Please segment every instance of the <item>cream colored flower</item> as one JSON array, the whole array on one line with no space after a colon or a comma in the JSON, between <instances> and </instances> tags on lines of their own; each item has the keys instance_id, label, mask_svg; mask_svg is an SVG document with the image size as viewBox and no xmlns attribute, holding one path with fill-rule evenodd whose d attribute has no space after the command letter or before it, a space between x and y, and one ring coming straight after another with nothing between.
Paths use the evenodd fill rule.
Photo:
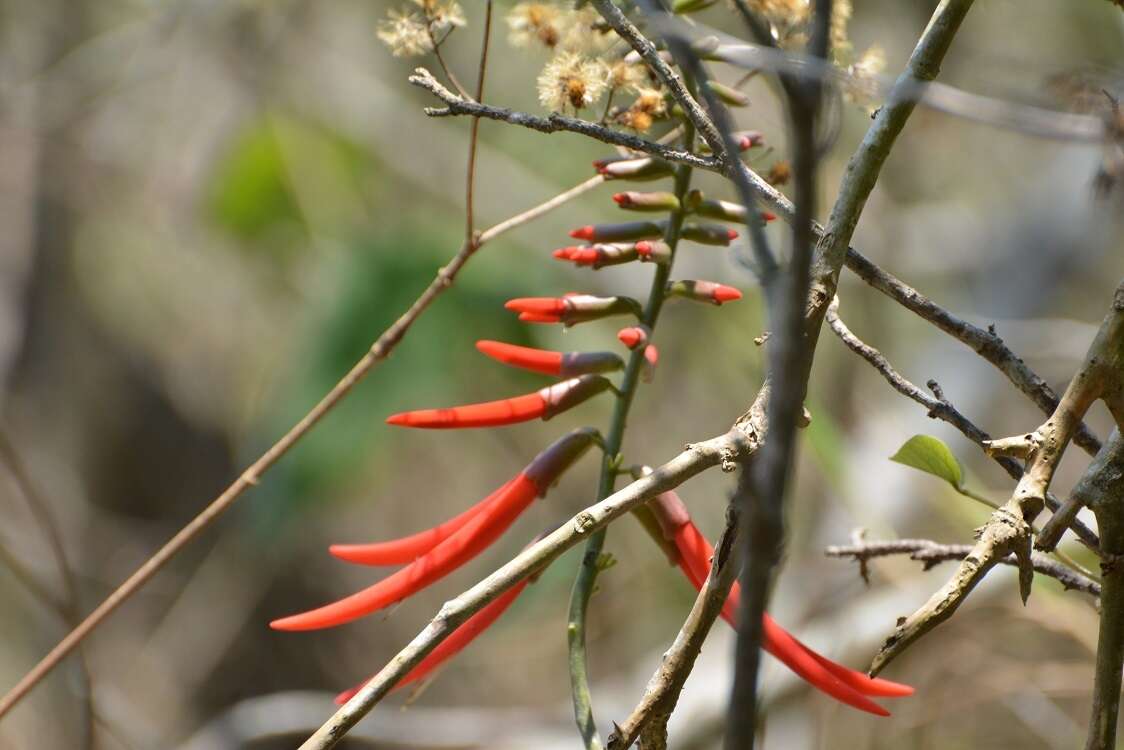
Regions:
<instances>
[{"instance_id":1,"label":"cream colored flower","mask_svg":"<svg viewBox=\"0 0 1124 750\"><path fill-rule=\"evenodd\" d=\"M609 87L616 91L634 91L638 92L649 82L647 69L644 65L627 63L623 60L618 60L609 66Z\"/></svg>"},{"instance_id":2,"label":"cream colored flower","mask_svg":"<svg viewBox=\"0 0 1124 750\"><path fill-rule=\"evenodd\" d=\"M389 46L394 56L401 57L420 56L432 51L433 45L427 29L427 22L416 13L390 10L387 18L379 24L377 35L379 39Z\"/></svg>"},{"instance_id":3,"label":"cream colored flower","mask_svg":"<svg viewBox=\"0 0 1124 750\"><path fill-rule=\"evenodd\" d=\"M879 45L873 45L863 52L855 63L846 68L849 78L843 86L843 92L846 100L853 103L868 104L876 98L878 93L878 77L885 68L886 64L885 53Z\"/></svg>"},{"instance_id":4,"label":"cream colored flower","mask_svg":"<svg viewBox=\"0 0 1124 750\"><path fill-rule=\"evenodd\" d=\"M605 63L571 52L564 52L555 56L544 68L537 81L539 98L542 105L553 111L564 111L567 106L577 110L589 107L599 99L608 87L609 72Z\"/></svg>"},{"instance_id":5,"label":"cream colored flower","mask_svg":"<svg viewBox=\"0 0 1124 750\"><path fill-rule=\"evenodd\" d=\"M853 14L853 10L850 0L833 0L829 35L830 39L831 55L836 62L843 63L849 60L853 52L853 48L848 35L848 25Z\"/></svg>"},{"instance_id":6,"label":"cream colored flower","mask_svg":"<svg viewBox=\"0 0 1124 750\"><path fill-rule=\"evenodd\" d=\"M562 40L564 32L564 11L558 6L549 2L521 2L513 7L506 17L506 21L509 27L509 42L515 47L528 47L539 43L549 49L555 49Z\"/></svg>"},{"instance_id":7,"label":"cream colored flower","mask_svg":"<svg viewBox=\"0 0 1124 750\"><path fill-rule=\"evenodd\" d=\"M605 24L601 16L592 6L586 6L566 12L561 21L561 26L564 30L561 47L565 50L584 53L593 56L598 56L611 48L619 39L616 33Z\"/></svg>"},{"instance_id":8,"label":"cream colored flower","mask_svg":"<svg viewBox=\"0 0 1124 750\"><path fill-rule=\"evenodd\" d=\"M456 0L448 0L444 3L440 0L413 0L413 2L421 8L425 18L429 21L432 32L436 35L442 34L454 27L464 27L466 22L463 10Z\"/></svg>"}]
</instances>

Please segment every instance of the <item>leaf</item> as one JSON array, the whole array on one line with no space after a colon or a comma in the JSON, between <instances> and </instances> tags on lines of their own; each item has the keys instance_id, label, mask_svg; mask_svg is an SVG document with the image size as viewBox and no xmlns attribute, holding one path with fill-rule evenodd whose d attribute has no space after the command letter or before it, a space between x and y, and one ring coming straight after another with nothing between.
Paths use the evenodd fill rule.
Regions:
<instances>
[{"instance_id":1,"label":"leaf","mask_svg":"<svg viewBox=\"0 0 1124 750\"><path fill-rule=\"evenodd\" d=\"M947 481L955 490L960 491L963 485L963 474L961 466L952 452L944 442L935 437L927 435L914 435L889 459L896 462L925 472Z\"/></svg>"}]
</instances>

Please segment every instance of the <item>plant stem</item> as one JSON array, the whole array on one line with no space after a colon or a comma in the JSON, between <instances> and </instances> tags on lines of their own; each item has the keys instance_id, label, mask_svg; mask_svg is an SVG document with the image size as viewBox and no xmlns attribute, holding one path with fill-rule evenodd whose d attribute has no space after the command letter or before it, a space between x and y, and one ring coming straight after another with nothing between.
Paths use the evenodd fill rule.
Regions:
<instances>
[{"instance_id":1,"label":"plant stem","mask_svg":"<svg viewBox=\"0 0 1124 750\"><path fill-rule=\"evenodd\" d=\"M600 750L602 746L593 715L589 685L586 642L586 619L589 600L595 587L606 530L596 531L587 543L571 594L567 634L568 638L571 687L575 717L586 750ZM628 416L644 362L644 345L635 347L629 359L617 396L609 432L606 439L598 490L598 501L613 494L618 473L621 449ZM681 207L670 214L664 240L671 249L671 257L666 264L657 264L649 294L640 322L653 332L665 299L665 288L669 279L685 215L685 198L689 188L692 170L684 165L676 169L674 190ZM685 149L693 148L694 128L688 121L684 129Z\"/></svg>"}]
</instances>

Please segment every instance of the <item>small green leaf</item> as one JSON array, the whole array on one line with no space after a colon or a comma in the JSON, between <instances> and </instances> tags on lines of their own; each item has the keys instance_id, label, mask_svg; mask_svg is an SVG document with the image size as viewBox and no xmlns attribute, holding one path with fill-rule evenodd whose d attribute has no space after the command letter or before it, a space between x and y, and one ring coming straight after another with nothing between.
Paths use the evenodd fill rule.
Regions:
<instances>
[{"instance_id":1,"label":"small green leaf","mask_svg":"<svg viewBox=\"0 0 1124 750\"><path fill-rule=\"evenodd\" d=\"M914 435L889 459L896 462L925 472L945 480L955 489L961 491L963 483L963 473L959 462L945 443L939 439L928 435Z\"/></svg>"}]
</instances>

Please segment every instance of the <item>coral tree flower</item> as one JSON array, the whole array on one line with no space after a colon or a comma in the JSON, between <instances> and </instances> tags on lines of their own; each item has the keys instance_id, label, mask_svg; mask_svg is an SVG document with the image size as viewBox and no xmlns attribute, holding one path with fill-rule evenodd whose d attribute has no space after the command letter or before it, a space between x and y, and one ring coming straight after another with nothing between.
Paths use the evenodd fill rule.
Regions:
<instances>
[{"instance_id":1,"label":"coral tree flower","mask_svg":"<svg viewBox=\"0 0 1124 750\"><path fill-rule=\"evenodd\" d=\"M546 420L577 405L611 387L611 383L605 378L598 375L583 375L542 388L529 394L493 401L453 407L419 410L394 414L387 418L387 424L417 428L438 429L451 429L507 425L523 422L538 418Z\"/></svg>"},{"instance_id":2,"label":"coral tree flower","mask_svg":"<svg viewBox=\"0 0 1124 750\"><path fill-rule=\"evenodd\" d=\"M696 280L684 280L670 283L665 291L668 296L677 296L696 301L708 302L717 305L740 299L742 295L740 291L735 288L715 282Z\"/></svg>"},{"instance_id":3,"label":"coral tree flower","mask_svg":"<svg viewBox=\"0 0 1124 750\"><path fill-rule=\"evenodd\" d=\"M431 674L440 666L455 656L498 619L511 605L531 580L523 579L480 610L456 629L391 689L396 690L423 679ZM354 687L337 695L334 700L337 705L344 704L358 693L366 683L361 683Z\"/></svg>"},{"instance_id":4,"label":"coral tree flower","mask_svg":"<svg viewBox=\"0 0 1124 750\"><path fill-rule=\"evenodd\" d=\"M553 376L570 377L587 374L611 372L623 369L624 363L620 357L610 352L571 352L567 353L536 349L491 340L478 340L476 344L477 349L482 353L504 364L519 368Z\"/></svg>"},{"instance_id":5,"label":"coral tree flower","mask_svg":"<svg viewBox=\"0 0 1124 750\"><path fill-rule=\"evenodd\" d=\"M873 678L834 662L807 647L780 626L767 613L763 620L763 648L811 685L843 703L875 715L888 716L890 712L867 697L901 697L913 694L913 687L878 678ZM651 505L665 537L673 542L679 553L678 565L695 588L701 589L709 573L713 549L691 520L686 507L673 491L659 496ZM740 597L739 586L735 583L723 607L722 616L735 629Z\"/></svg>"},{"instance_id":6,"label":"coral tree flower","mask_svg":"<svg viewBox=\"0 0 1124 750\"><path fill-rule=\"evenodd\" d=\"M512 299L505 303L505 308L519 314L520 320L531 322L560 323L567 326L617 315L630 314L639 317L641 313L640 303L633 298L621 296L601 297L585 294L573 294L561 297L537 297Z\"/></svg>"},{"instance_id":7,"label":"coral tree flower","mask_svg":"<svg viewBox=\"0 0 1124 750\"><path fill-rule=\"evenodd\" d=\"M520 473L470 510L435 528L401 540L365 545L338 546L332 549L333 554L349 561L371 564L389 564L409 561L409 564L370 587L343 599L311 611L275 620L270 625L273 629L291 631L311 630L338 626L380 610L424 589L475 557L502 535L536 497L545 495L550 485L598 440L597 430L583 428L571 432L544 450Z\"/></svg>"}]
</instances>

